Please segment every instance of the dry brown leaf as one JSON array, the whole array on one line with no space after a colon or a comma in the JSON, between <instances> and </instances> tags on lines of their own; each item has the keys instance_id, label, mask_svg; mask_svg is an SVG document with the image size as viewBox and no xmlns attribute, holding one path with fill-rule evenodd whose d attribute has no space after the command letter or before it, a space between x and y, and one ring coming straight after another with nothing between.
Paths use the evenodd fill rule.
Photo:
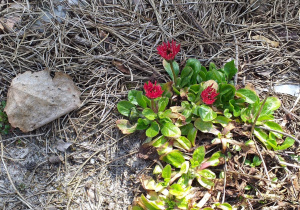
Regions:
<instances>
[{"instance_id":1,"label":"dry brown leaf","mask_svg":"<svg viewBox=\"0 0 300 210\"><path fill-rule=\"evenodd\" d=\"M48 70L32 73L28 71L22 74L17 75L17 77L13 79L8 91L7 100L7 104L4 111L7 113L10 124L14 127L18 127L24 132L28 132L40 127L66 114L79 107L81 103L79 97L80 97L80 93L70 77L66 73L57 72L52 80Z\"/></svg>"},{"instance_id":2,"label":"dry brown leaf","mask_svg":"<svg viewBox=\"0 0 300 210\"><path fill-rule=\"evenodd\" d=\"M0 32L6 31L10 32L13 31L15 24L16 24L21 21L22 13L24 6L19 3L12 3L14 4L10 4L10 5L7 9L6 8L7 14L0 18Z\"/></svg>"},{"instance_id":3,"label":"dry brown leaf","mask_svg":"<svg viewBox=\"0 0 300 210\"><path fill-rule=\"evenodd\" d=\"M122 62L116 61L112 61L112 64L116 67L118 67L116 68L122 72L122 73L126 74L130 74L130 73L129 69L124 66Z\"/></svg>"},{"instance_id":4,"label":"dry brown leaf","mask_svg":"<svg viewBox=\"0 0 300 210\"><path fill-rule=\"evenodd\" d=\"M64 152L74 143L68 142L64 142L63 140L59 140L57 143L57 150L62 151L60 152Z\"/></svg>"},{"instance_id":5,"label":"dry brown leaf","mask_svg":"<svg viewBox=\"0 0 300 210\"><path fill-rule=\"evenodd\" d=\"M257 36L252 36L252 39L256 40L260 40L266 43L271 45L273 47L277 47L279 46L279 42L273 41L261 35L255 35Z\"/></svg>"}]
</instances>

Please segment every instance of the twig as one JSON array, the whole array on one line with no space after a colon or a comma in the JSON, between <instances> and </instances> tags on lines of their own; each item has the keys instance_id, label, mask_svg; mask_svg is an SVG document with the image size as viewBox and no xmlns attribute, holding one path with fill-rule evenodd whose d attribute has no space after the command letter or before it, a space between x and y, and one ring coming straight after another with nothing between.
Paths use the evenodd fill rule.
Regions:
<instances>
[{"instance_id":1,"label":"twig","mask_svg":"<svg viewBox=\"0 0 300 210\"><path fill-rule=\"evenodd\" d=\"M234 83L235 87L237 85L238 75L239 59L239 51L237 39L235 35L234 34L235 46L235 66L237 70L237 72L234 77Z\"/></svg>"},{"instance_id":2,"label":"twig","mask_svg":"<svg viewBox=\"0 0 300 210\"><path fill-rule=\"evenodd\" d=\"M75 193L75 192L77 189L82 180L82 176L78 181L69 199L68 200L67 206L67 210L70 208L70 204L73 197Z\"/></svg>"},{"instance_id":3,"label":"twig","mask_svg":"<svg viewBox=\"0 0 300 210\"><path fill-rule=\"evenodd\" d=\"M254 137L253 135L253 140L255 144L256 148L256 150L257 150L262 161L263 166L268 179L269 181L270 179L270 177L268 173L268 169L267 168L264 160L259 148L255 140L254 141Z\"/></svg>"},{"instance_id":4,"label":"twig","mask_svg":"<svg viewBox=\"0 0 300 210\"><path fill-rule=\"evenodd\" d=\"M1 158L2 162L7 174L8 178L10 181L12 186L19 197L19 200L25 204L28 208L33 209L32 205L26 201L26 200L18 190L15 186L13 180L12 180L6 165L3 157L4 156L3 151L3 144L1 135L0 134L1 148Z\"/></svg>"},{"instance_id":5,"label":"twig","mask_svg":"<svg viewBox=\"0 0 300 210\"><path fill-rule=\"evenodd\" d=\"M224 183L223 190L222 203L226 202L225 201L225 197L226 187L226 174L227 168L226 159L225 157L224 170Z\"/></svg>"},{"instance_id":6,"label":"twig","mask_svg":"<svg viewBox=\"0 0 300 210\"><path fill-rule=\"evenodd\" d=\"M257 128L263 129L269 131L278 133L291 138L298 142L299 144L300 142L300 140L299 140L291 135L284 132L275 130L262 126L254 126Z\"/></svg>"}]
</instances>

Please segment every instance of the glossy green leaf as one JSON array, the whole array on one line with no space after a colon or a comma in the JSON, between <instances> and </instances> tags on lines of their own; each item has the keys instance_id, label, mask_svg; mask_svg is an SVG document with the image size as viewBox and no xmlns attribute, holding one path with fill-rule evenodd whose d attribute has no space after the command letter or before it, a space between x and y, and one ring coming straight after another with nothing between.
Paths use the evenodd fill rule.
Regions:
<instances>
[{"instance_id":1,"label":"glossy green leaf","mask_svg":"<svg viewBox=\"0 0 300 210\"><path fill-rule=\"evenodd\" d=\"M210 121L214 120L217 116L216 112L214 112L210 106L205 105L201 105L198 109L199 116L200 116L202 120L206 122L206 121Z\"/></svg>"},{"instance_id":2,"label":"glossy green leaf","mask_svg":"<svg viewBox=\"0 0 300 210\"><path fill-rule=\"evenodd\" d=\"M224 83L219 85L219 97L221 100L221 101L223 104L230 100L234 98L235 92L236 90L234 86L230 84L224 84Z\"/></svg>"},{"instance_id":3,"label":"glossy green leaf","mask_svg":"<svg viewBox=\"0 0 300 210\"><path fill-rule=\"evenodd\" d=\"M162 157L162 160L172 165L177 168L180 168L183 162L184 164L185 160L181 152L177 150L174 150L172 151L166 155Z\"/></svg>"},{"instance_id":4,"label":"glossy green leaf","mask_svg":"<svg viewBox=\"0 0 300 210\"><path fill-rule=\"evenodd\" d=\"M174 184L170 186L169 194L170 193L172 195L179 196L183 193L184 193L185 190L183 189L181 185L178 184Z\"/></svg>"},{"instance_id":5,"label":"glossy green leaf","mask_svg":"<svg viewBox=\"0 0 300 210\"><path fill-rule=\"evenodd\" d=\"M262 162L262 161L256 154L253 159L253 165L255 166L259 166Z\"/></svg>"},{"instance_id":6,"label":"glossy green leaf","mask_svg":"<svg viewBox=\"0 0 300 210\"><path fill-rule=\"evenodd\" d=\"M220 115L218 115L213 121L213 123L220 123L224 128L231 120L224 116Z\"/></svg>"},{"instance_id":7,"label":"glossy green leaf","mask_svg":"<svg viewBox=\"0 0 300 210\"><path fill-rule=\"evenodd\" d=\"M128 120L122 119L118 120L116 122L117 127L121 130L123 134L129 134L133 133L136 129L137 124L131 125Z\"/></svg>"},{"instance_id":8,"label":"glossy green leaf","mask_svg":"<svg viewBox=\"0 0 300 210\"><path fill-rule=\"evenodd\" d=\"M189 163L190 162L186 161L181 165L180 173L183 174L187 173L189 168Z\"/></svg>"},{"instance_id":9,"label":"glossy green leaf","mask_svg":"<svg viewBox=\"0 0 300 210\"><path fill-rule=\"evenodd\" d=\"M192 75L193 75L193 69L191 67L187 66L185 66L183 70L182 69L181 78L180 87L183 88L181 87L185 87L185 86L190 84Z\"/></svg>"},{"instance_id":10,"label":"glossy green leaf","mask_svg":"<svg viewBox=\"0 0 300 210\"><path fill-rule=\"evenodd\" d=\"M163 97L159 99L158 104L158 111L164 111L168 104L169 100L169 98Z\"/></svg>"},{"instance_id":11,"label":"glossy green leaf","mask_svg":"<svg viewBox=\"0 0 300 210\"><path fill-rule=\"evenodd\" d=\"M186 150L190 150L192 146L190 140L183 136L181 136L175 140Z\"/></svg>"},{"instance_id":12,"label":"glossy green leaf","mask_svg":"<svg viewBox=\"0 0 300 210\"><path fill-rule=\"evenodd\" d=\"M278 146L278 150L284 150L292 146L293 144L294 146L295 140L293 138L287 137L284 142L280 145Z\"/></svg>"},{"instance_id":13,"label":"glossy green leaf","mask_svg":"<svg viewBox=\"0 0 300 210\"><path fill-rule=\"evenodd\" d=\"M137 126L136 129L139 130L144 130L148 128L150 123L148 119L145 119L139 118L137 122Z\"/></svg>"},{"instance_id":14,"label":"glossy green leaf","mask_svg":"<svg viewBox=\"0 0 300 210\"><path fill-rule=\"evenodd\" d=\"M174 81L173 75L170 64L168 61L164 60L163 59L163 64L164 68L167 72L172 80ZM176 61L172 61L173 66L173 70L174 70L176 76L178 76L179 72L179 66L177 62Z\"/></svg>"},{"instance_id":15,"label":"glossy green leaf","mask_svg":"<svg viewBox=\"0 0 300 210\"><path fill-rule=\"evenodd\" d=\"M141 199L143 203L147 208L147 210L157 210L161 209L161 207L154 203L156 202L152 201L149 201L142 193L141 198Z\"/></svg>"},{"instance_id":16,"label":"glossy green leaf","mask_svg":"<svg viewBox=\"0 0 300 210\"><path fill-rule=\"evenodd\" d=\"M151 109L149 108L145 108L142 113L147 119L152 120L156 119L157 118L157 114Z\"/></svg>"},{"instance_id":17,"label":"glossy green leaf","mask_svg":"<svg viewBox=\"0 0 300 210\"><path fill-rule=\"evenodd\" d=\"M184 136L188 135L189 131L193 128L194 128L193 124L191 123L189 123L185 125L180 127L181 133L181 135L186 135Z\"/></svg>"},{"instance_id":18,"label":"glossy green leaf","mask_svg":"<svg viewBox=\"0 0 300 210\"><path fill-rule=\"evenodd\" d=\"M204 133L211 133L217 135L221 132L219 131L214 127L212 122L205 122L200 118L199 118L195 120L194 125L197 129Z\"/></svg>"},{"instance_id":19,"label":"glossy green leaf","mask_svg":"<svg viewBox=\"0 0 300 210\"><path fill-rule=\"evenodd\" d=\"M198 174L199 175L207 179L214 179L216 178L216 174L212 171L208 169L204 169L202 170L201 170L197 172Z\"/></svg>"},{"instance_id":20,"label":"glossy green leaf","mask_svg":"<svg viewBox=\"0 0 300 210\"><path fill-rule=\"evenodd\" d=\"M251 90L243 88L244 89L240 89L235 92L236 96L243 98L247 103L252 104L258 101L259 101L259 99L255 92Z\"/></svg>"},{"instance_id":21,"label":"glossy green leaf","mask_svg":"<svg viewBox=\"0 0 300 210\"><path fill-rule=\"evenodd\" d=\"M268 135L263 131L261 129L255 128L253 134L254 132L254 134L261 142L262 143L267 147L267 143Z\"/></svg>"},{"instance_id":22,"label":"glossy green leaf","mask_svg":"<svg viewBox=\"0 0 300 210\"><path fill-rule=\"evenodd\" d=\"M152 141L151 145L152 143L152 146L156 147L160 147L168 141L166 137L164 136L160 136L156 138Z\"/></svg>"},{"instance_id":23,"label":"glossy green leaf","mask_svg":"<svg viewBox=\"0 0 300 210\"><path fill-rule=\"evenodd\" d=\"M160 128L157 122L153 121L150 126L146 131L146 136L149 137L155 137L159 132Z\"/></svg>"},{"instance_id":24,"label":"glossy green leaf","mask_svg":"<svg viewBox=\"0 0 300 210\"><path fill-rule=\"evenodd\" d=\"M165 179L170 179L171 177L171 171L172 173L171 167L168 163L164 168L162 172L162 177Z\"/></svg>"},{"instance_id":25,"label":"glossy green leaf","mask_svg":"<svg viewBox=\"0 0 300 210\"><path fill-rule=\"evenodd\" d=\"M235 67L234 60L233 60L229 62L227 62L224 66L224 70L227 77L228 81L232 79L232 78L237 72L237 68Z\"/></svg>"},{"instance_id":26,"label":"glossy green leaf","mask_svg":"<svg viewBox=\"0 0 300 210\"><path fill-rule=\"evenodd\" d=\"M179 128L172 123L168 122L164 124L161 130L161 132L164 136L169 137L177 138L181 136L181 132Z\"/></svg>"},{"instance_id":27,"label":"glossy green leaf","mask_svg":"<svg viewBox=\"0 0 300 210\"><path fill-rule=\"evenodd\" d=\"M133 205L132 210L143 210L143 208L139 206L134 206Z\"/></svg>"},{"instance_id":28,"label":"glossy green leaf","mask_svg":"<svg viewBox=\"0 0 300 210\"><path fill-rule=\"evenodd\" d=\"M281 101L276 97L268 97L262 109L261 114L262 115L273 113L273 111L277 110L281 105Z\"/></svg>"},{"instance_id":29,"label":"glossy green leaf","mask_svg":"<svg viewBox=\"0 0 300 210\"><path fill-rule=\"evenodd\" d=\"M197 161L200 165L204 159L205 155L205 150L204 146L199 146L198 149L197 147L193 153L193 157L192 155L194 161Z\"/></svg>"},{"instance_id":30,"label":"glossy green leaf","mask_svg":"<svg viewBox=\"0 0 300 210\"><path fill-rule=\"evenodd\" d=\"M215 70L215 69L211 71L209 71L207 72L206 77L207 80L213 80L219 82L217 83L222 83L220 82L225 81L225 77L222 72L218 71L220 70Z\"/></svg>"},{"instance_id":31,"label":"glossy green leaf","mask_svg":"<svg viewBox=\"0 0 300 210\"><path fill-rule=\"evenodd\" d=\"M198 179L197 180L200 185L208 189L209 189L213 188L211 187L214 186L214 182L201 176L200 176L196 178Z\"/></svg>"},{"instance_id":32,"label":"glossy green leaf","mask_svg":"<svg viewBox=\"0 0 300 210\"><path fill-rule=\"evenodd\" d=\"M280 125L275 122L269 121L267 122L266 123L265 121L264 126L270 129L275 130L280 132L284 132L283 131ZM275 132L270 132L278 138L282 138L282 134Z\"/></svg>"},{"instance_id":33,"label":"glossy green leaf","mask_svg":"<svg viewBox=\"0 0 300 210\"><path fill-rule=\"evenodd\" d=\"M193 125L188 131L187 138L188 138L192 145L193 146L195 146L195 142L197 134L197 130Z\"/></svg>"},{"instance_id":34,"label":"glossy green leaf","mask_svg":"<svg viewBox=\"0 0 300 210\"><path fill-rule=\"evenodd\" d=\"M141 108L146 108L149 103L150 105L150 100L144 95L143 94L140 90L136 95L136 100L139 106L143 107Z\"/></svg>"},{"instance_id":35,"label":"glossy green leaf","mask_svg":"<svg viewBox=\"0 0 300 210\"><path fill-rule=\"evenodd\" d=\"M225 109L224 111L224 115L226 118L230 118L233 116L231 115L233 114L229 113L229 109Z\"/></svg>"},{"instance_id":36,"label":"glossy green leaf","mask_svg":"<svg viewBox=\"0 0 300 210\"><path fill-rule=\"evenodd\" d=\"M128 93L128 101L135 105L138 105L137 98L137 96L138 92L143 93L140 91L134 90L130 90Z\"/></svg>"},{"instance_id":37,"label":"glossy green leaf","mask_svg":"<svg viewBox=\"0 0 300 210\"><path fill-rule=\"evenodd\" d=\"M136 106L128 101L121 101L117 104L117 108L119 112L123 115L127 117L129 117L130 113L132 108Z\"/></svg>"}]
</instances>

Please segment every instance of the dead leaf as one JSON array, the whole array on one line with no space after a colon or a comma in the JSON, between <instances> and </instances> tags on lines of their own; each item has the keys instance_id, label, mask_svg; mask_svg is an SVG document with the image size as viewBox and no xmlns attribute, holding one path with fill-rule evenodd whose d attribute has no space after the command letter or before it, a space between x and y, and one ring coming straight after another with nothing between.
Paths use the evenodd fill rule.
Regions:
<instances>
[{"instance_id":1,"label":"dead leaf","mask_svg":"<svg viewBox=\"0 0 300 210\"><path fill-rule=\"evenodd\" d=\"M81 103L79 97L80 93L70 77L66 73L57 72L52 80L48 70L38 72L32 73L28 71L22 74L17 75L17 77L13 79L8 91L7 100L7 104L4 111L7 113L9 122L13 127L18 127L24 132L28 132L40 127L66 114L79 107Z\"/></svg>"},{"instance_id":2,"label":"dead leaf","mask_svg":"<svg viewBox=\"0 0 300 210\"><path fill-rule=\"evenodd\" d=\"M55 164L61 163L63 160L63 158L59 156L55 155L53 155L49 157L48 160L50 163Z\"/></svg>"},{"instance_id":3,"label":"dead leaf","mask_svg":"<svg viewBox=\"0 0 300 210\"><path fill-rule=\"evenodd\" d=\"M0 18L0 32L6 31L10 32L13 31L14 27L17 23L21 21L22 13L23 9L24 11L24 7L22 4L18 3L13 3L7 8L6 9L6 15Z\"/></svg>"},{"instance_id":4,"label":"dead leaf","mask_svg":"<svg viewBox=\"0 0 300 210\"><path fill-rule=\"evenodd\" d=\"M118 67L116 68L122 72L122 73L126 74L130 74L130 73L129 69L124 66L122 62L116 61L112 61L112 64L116 67Z\"/></svg>"},{"instance_id":5,"label":"dead leaf","mask_svg":"<svg viewBox=\"0 0 300 210\"><path fill-rule=\"evenodd\" d=\"M57 150L62 151L60 152L64 152L74 143L68 142L64 142L63 140L59 140L57 143Z\"/></svg>"},{"instance_id":6,"label":"dead leaf","mask_svg":"<svg viewBox=\"0 0 300 210\"><path fill-rule=\"evenodd\" d=\"M159 154L158 156L157 150L156 148L148 143L143 144L139 149L139 152L137 156L140 158L145 159L158 160Z\"/></svg>"},{"instance_id":7,"label":"dead leaf","mask_svg":"<svg viewBox=\"0 0 300 210\"><path fill-rule=\"evenodd\" d=\"M252 39L256 40L260 40L266 43L271 45L273 47L277 47L279 46L279 42L273 41L261 35L255 35L257 36L252 36Z\"/></svg>"}]
</instances>

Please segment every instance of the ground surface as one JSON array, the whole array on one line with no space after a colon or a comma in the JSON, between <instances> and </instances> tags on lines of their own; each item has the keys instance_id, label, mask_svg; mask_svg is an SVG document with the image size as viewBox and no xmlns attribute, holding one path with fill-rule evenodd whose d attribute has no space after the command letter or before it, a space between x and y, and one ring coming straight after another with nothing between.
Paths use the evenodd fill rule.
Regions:
<instances>
[{"instance_id":1,"label":"ground surface","mask_svg":"<svg viewBox=\"0 0 300 210\"><path fill-rule=\"evenodd\" d=\"M129 136L122 135L115 127L115 121L121 117L116 110L116 103L126 97L127 91L134 88L141 89L144 82L153 79L163 82L168 80L162 66L161 58L157 55L156 47L163 41L175 39L181 46L181 51L177 57L183 63L189 57L198 58L205 67L211 62L215 62L217 66L221 66L230 59L236 59L239 70L237 84L241 87L248 83L252 83L263 97L269 90L271 95L276 95L282 99L283 106L277 114L277 120L281 125L285 125L285 132L292 134L299 134L300 107L296 96L276 93L273 87L277 84L300 84L300 46L299 1L274 0L202 1L144 0L132 0L42 1L17 1L17 5L7 0L1 0L0 5L0 16L13 21L12 27L0 29L0 99L4 101L11 81L17 74L27 71L36 72L47 68L53 72L64 72L70 75L82 94L80 108L30 133L22 133L16 128L8 135L2 135L0 173L0 209L126 209L139 192L139 176L147 171L152 163L137 158L136 153L140 144L144 139L141 133ZM254 197L248 200L250 209L294 209L299 208L299 162L286 159L293 165L284 170L273 160L271 155L265 154L269 175L276 175L282 185L273 188L257 181L256 189L250 192ZM245 193L244 189L236 187L251 181L250 177L239 175L227 187L226 202L233 204L238 203L237 196ZM241 165L237 173L266 177L263 167L252 169ZM64 152L57 150L63 142L72 142L71 146ZM299 155L298 143L284 155ZM235 161L239 162L239 153L234 153ZM215 195L214 201L220 201L220 196Z\"/></svg>"}]
</instances>

